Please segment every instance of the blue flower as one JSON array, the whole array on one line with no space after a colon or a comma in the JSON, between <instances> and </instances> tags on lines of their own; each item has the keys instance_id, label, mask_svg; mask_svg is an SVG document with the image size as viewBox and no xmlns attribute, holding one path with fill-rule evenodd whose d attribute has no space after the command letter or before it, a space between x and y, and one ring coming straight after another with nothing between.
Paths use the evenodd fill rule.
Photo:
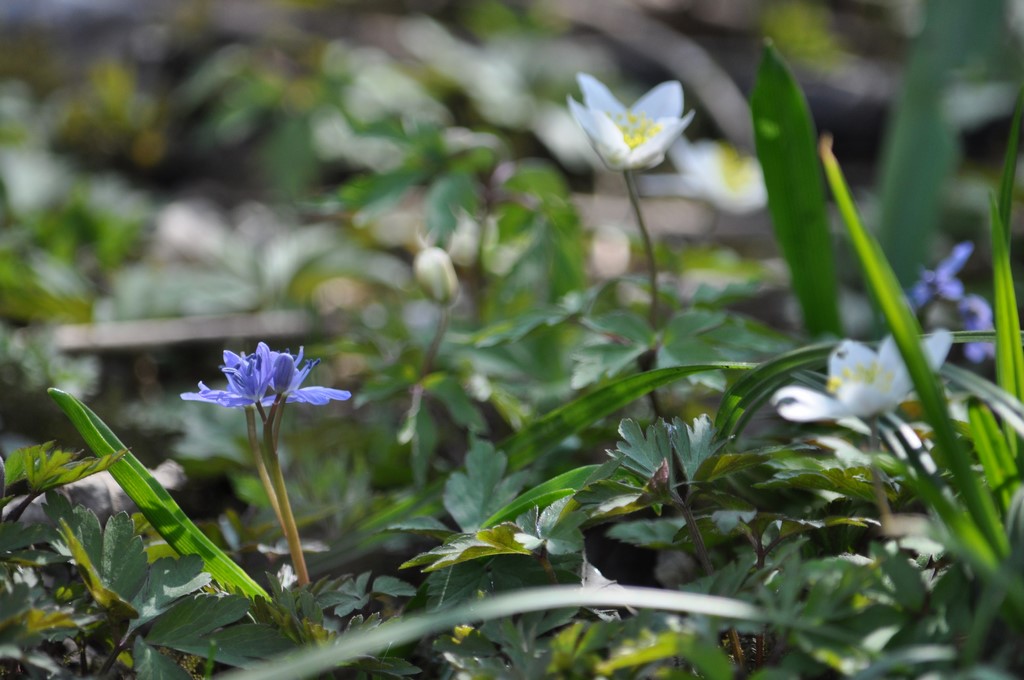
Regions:
<instances>
[{"instance_id":1,"label":"blue flower","mask_svg":"<svg viewBox=\"0 0 1024 680\"><path fill-rule=\"evenodd\" d=\"M994 326L993 312L988 302L983 298L977 295L972 294L963 297L958 306L965 330L971 331L978 330L992 330ZM964 349L965 358L974 363L979 363L988 358L994 357L995 347L993 343L977 342L970 342L965 344Z\"/></svg>"},{"instance_id":2,"label":"blue flower","mask_svg":"<svg viewBox=\"0 0 1024 680\"><path fill-rule=\"evenodd\" d=\"M303 353L302 348L296 358L289 353L271 351L265 343L260 342L255 353L248 355L224 351L224 363L220 368L228 380L227 390L210 389L203 382L199 383L200 392L181 394L181 399L214 403L227 407L244 407L258 404L269 407L281 395L288 402L299 402L323 405L332 400L348 400L352 394L347 391L321 387L300 387L302 383L319 360L312 361L308 360L302 365Z\"/></svg>"},{"instance_id":3,"label":"blue flower","mask_svg":"<svg viewBox=\"0 0 1024 680\"><path fill-rule=\"evenodd\" d=\"M964 285L956 276L962 268L972 253L974 248L970 241L957 244L947 258L941 261L934 271L922 269L920 278L909 291L909 297L915 310L919 310L935 299L943 299L948 301L957 302L961 300L964 294Z\"/></svg>"}]
</instances>

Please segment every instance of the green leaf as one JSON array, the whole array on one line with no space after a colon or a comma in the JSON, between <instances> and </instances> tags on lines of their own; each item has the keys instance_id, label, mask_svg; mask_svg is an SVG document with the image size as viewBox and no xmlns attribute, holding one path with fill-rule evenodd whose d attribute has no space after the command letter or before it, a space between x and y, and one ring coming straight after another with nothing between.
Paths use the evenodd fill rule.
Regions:
<instances>
[{"instance_id":1,"label":"green leaf","mask_svg":"<svg viewBox=\"0 0 1024 680\"><path fill-rule=\"evenodd\" d=\"M183 651L182 646L203 640L202 651L192 652L206 657L208 648L209 634L217 629L237 621L249 611L249 602L246 598L236 595L221 596L207 595L198 595L179 602L156 621L145 637L149 644L169 647Z\"/></svg>"},{"instance_id":2,"label":"green leaf","mask_svg":"<svg viewBox=\"0 0 1024 680\"><path fill-rule=\"evenodd\" d=\"M463 531L469 532L481 527L488 517L513 498L521 483L519 474L503 479L506 466L505 454L495 452L491 443L474 439L465 461L466 472L453 472L445 485L444 498L445 507Z\"/></svg>"},{"instance_id":3,"label":"green leaf","mask_svg":"<svg viewBox=\"0 0 1024 680\"><path fill-rule=\"evenodd\" d=\"M617 466L613 460L603 465L591 465L573 469L557 476L521 494L500 509L483 522L482 527L489 527L507 521L513 520L532 507L543 508L557 500L572 495L591 482L607 477Z\"/></svg>"},{"instance_id":4,"label":"green leaf","mask_svg":"<svg viewBox=\"0 0 1024 680\"><path fill-rule=\"evenodd\" d=\"M994 303L993 308L996 336L995 357L997 384L1004 390L1019 400L1024 399L1024 347L1021 342L1019 313L1014 285L1010 252L1010 238L1006 224L999 214L999 209L993 196L990 203ZM1007 442L1016 459L1021 455L1019 438L1006 428Z\"/></svg>"},{"instance_id":5,"label":"green leaf","mask_svg":"<svg viewBox=\"0 0 1024 680\"><path fill-rule=\"evenodd\" d=\"M709 416L705 414L694 419L692 428L684 423L678 418L674 418L670 432L671 442L687 480L695 480L699 470L706 461L717 453L724 445L725 441L715 441L716 431Z\"/></svg>"},{"instance_id":6,"label":"green leaf","mask_svg":"<svg viewBox=\"0 0 1024 680\"><path fill-rule=\"evenodd\" d=\"M618 430L619 435L624 440L619 442L615 451L611 452L626 468L638 474L645 481L650 480L665 462L671 460L672 452L667 429L662 422L648 427L645 435L644 431L637 422L631 419L625 419L620 422Z\"/></svg>"},{"instance_id":7,"label":"green leaf","mask_svg":"<svg viewBox=\"0 0 1024 680\"><path fill-rule=\"evenodd\" d=\"M751 99L751 108L758 158L763 169L768 201L777 240L789 267L793 289L801 305L805 328L812 336L826 333L841 335L835 267L823 185L815 150L815 131L804 96L792 75L773 47L769 44L764 50Z\"/></svg>"},{"instance_id":8,"label":"green leaf","mask_svg":"<svg viewBox=\"0 0 1024 680\"><path fill-rule=\"evenodd\" d=\"M475 434L487 431L486 422L475 404L469 399L463 386L452 375L436 373L427 377L423 383L426 391L436 397L447 409L455 423Z\"/></svg>"},{"instance_id":9,"label":"green leaf","mask_svg":"<svg viewBox=\"0 0 1024 680\"><path fill-rule=\"evenodd\" d=\"M130 632L165 612L175 601L209 584L211 580L210 574L202 571L203 565L202 559L196 555L188 555L178 558L160 558L150 566L147 582L133 599L132 603L139 613L139 617L133 621L129 629Z\"/></svg>"},{"instance_id":10,"label":"green leaf","mask_svg":"<svg viewBox=\"0 0 1024 680\"><path fill-rule=\"evenodd\" d=\"M392 576L384 575L376 578L374 581L371 589L374 594L379 594L388 595L394 597L411 597L415 595L417 591L416 587L402 580Z\"/></svg>"},{"instance_id":11,"label":"green leaf","mask_svg":"<svg viewBox=\"0 0 1024 680\"><path fill-rule=\"evenodd\" d=\"M397 203L406 192L425 178L425 172L417 169L402 169L390 172L364 175L345 184L340 190L340 198L344 205L353 211L357 210L369 215L375 215Z\"/></svg>"},{"instance_id":12,"label":"green leaf","mask_svg":"<svg viewBox=\"0 0 1024 680\"><path fill-rule=\"evenodd\" d=\"M85 541L81 540L73 528L62 518L59 526L68 549L78 567L79 575L90 593L99 606L106 610L109 616L116 621L124 621L137 617L138 613L130 603L128 597L124 597L106 585L104 575L94 561L90 551L86 549ZM98 540L91 532L87 532L89 544L95 546Z\"/></svg>"},{"instance_id":13,"label":"green leaf","mask_svg":"<svg viewBox=\"0 0 1024 680\"><path fill-rule=\"evenodd\" d=\"M872 502L875 498L870 478L870 470L866 468L831 468L819 470L780 470L775 472L770 479L752 484L755 488L778 489L802 489L828 492Z\"/></svg>"},{"instance_id":14,"label":"green leaf","mask_svg":"<svg viewBox=\"0 0 1024 680\"><path fill-rule=\"evenodd\" d=\"M80 480L98 472L106 470L120 459L127 452L123 450L102 457L79 460L74 453L54 448L53 441L36 446L21 448L14 451L6 461L6 481L8 486L24 479L27 483L31 493L38 494Z\"/></svg>"},{"instance_id":15,"label":"green leaf","mask_svg":"<svg viewBox=\"0 0 1024 680\"><path fill-rule=\"evenodd\" d=\"M575 553L583 549L583 536L579 528L587 518L584 513L571 510L571 498L564 498L553 503L539 513L536 506L516 519L516 523L524 533L517 535L517 541L529 549L535 551L543 549L550 555L561 555Z\"/></svg>"},{"instance_id":16,"label":"green leaf","mask_svg":"<svg viewBox=\"0 0 1024 680\"><path fill-rule=\"evenodd\" d=\"M933 429L935 442L942 452L969 513L968 518L932 484L924 476L917 488L928 496L924 499L938 514L967 550L989 568L994 568L1007 553L1008 547L992 497L980 484L971 462L956 436L939 382L929 366L920 343L921 330L908 306L901 286L885 258L879 245L861 222L838 163L826 143L820 150L832 191L858 257L867 283L885 318L903 358L928 422Z\"/></svg>"},{"instance_id":17,"label":"green leaf","mask_svg":"<svg viewBox=\"0 0 1024 680\"><path fill-rule=\"evenodd\" d=\"M624 407L655 389L696 373L717 370L737 369L742 370L752 368L752 364L741 362L722 362L708 364L674 367L650 371L616 380L550 412L519 432L500 443L497 448L508 455L510 469L518 470L586 427Z\"/></svg>"},{"instance_id":18,"label":"green leaf","mask_svg":"<svg viewBox=\"0 0 1024 680\"><path fill-rule=\"evenodd\" d=\"M446 247L456 227L459 213L464 212L472 216L476 214L478 205L477 186L472 177L465 173L459 172L443 176L435 181L427 191L425 196L426 228L428 233L440 247Z\"/></svg>"},{"instance_id":19,"label":"green leaf","mask_svg":"<svg viewBox=\"0 0 1024 680\"><path fill-rule=\"evenodd\" d=\"M617 522L606 531L608 536L632 545L659 550L677 547L675 536L686 524L685 519L673 517L674 518L665 518Z\"/></svg>"},{"instance_id":20,"label":"green leaf","mask_svg":"<svg viewBox=\"0 0 1024 680\"><path fill-rule=\"evenodd\" d=\"M171 659L145 643L142 637L136 637L133 649L134 668L138 677L154 680L191 680L192 676Z\"/></svg>"},{"instance_id":21,"label":"green leaf","mask_svg":"<svg viewBox=\"0 0 1024 680\"><path fill-rule=\"evenodd\" d=\"M224 586L236 588L250 597L267 597L266 592L222 551L205 536L185 514L169 494L130 451L109 468L110 473L125 492L139 508L156 531L180 554L197 554L202 557L207 571ZM51 387L48 393L69 418L95 454L101 458L127 449L103 422L86 406L70 394Z\"/></svg>"},{"instance_id":22,"label":"green leaf","mask_svg":"<svg viewBox=\"0 0 1024 680\"><path fill-rule=\"evenodd\" d=\"M403 563L400 568L404 569L416 566L424 566L423 572L431 572L473 560L505 554L514 554L529 555L530 551L516 539L521 530L515 523L508 522L471 534L463 534L431 550Z\"/></svg>"}]
</instances>

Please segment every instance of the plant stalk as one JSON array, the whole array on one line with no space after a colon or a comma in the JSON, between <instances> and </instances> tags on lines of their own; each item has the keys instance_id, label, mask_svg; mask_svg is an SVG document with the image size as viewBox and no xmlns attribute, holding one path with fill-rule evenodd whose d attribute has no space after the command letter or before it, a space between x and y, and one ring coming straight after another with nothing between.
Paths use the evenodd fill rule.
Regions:
<instances>
[{"instance_id":1,"label":"plant stalk","mask_svg":"<svg viewBox=\"0 0 1024 680\"><path fill-rule=\"evenodd\" d=\"M286 538L295 569L299 586L307 585L310 581L294 516L289 499L276 447L276 433L279 429L285 401L279 395L271 409L267 420L264 424L264 454L268 464L270 477L280 505L283 532Z\"/></svg>"},{"instance_id":2,"label":"plant stalk","mask_svg":"<svg viewBox=\"0 0 1024 680\"><path fill-rule=\"evenodd\" d=\"M657 280L657 270L653 243L645 222L640 205L639 193L636 184L635 178L631 170L625 170L624 173L629 197L643 241L647 263L649 282L651 293L651 301L649 311L649 320L652 330L657 331L659 320L659 310Z\"/></svg>"},{"instance_id":3,"label":"plant stalk","mask_svg":"<svg viewBox=\"0 0 1024 680\"><path fill-rule=\"evenodd\" d=\"M268 473L257 435L255 417L255 409L251 407L245 407L250 448L258 474L266 494L280 526L285 526L276 492Z\"/></svg>"}]
</instances>

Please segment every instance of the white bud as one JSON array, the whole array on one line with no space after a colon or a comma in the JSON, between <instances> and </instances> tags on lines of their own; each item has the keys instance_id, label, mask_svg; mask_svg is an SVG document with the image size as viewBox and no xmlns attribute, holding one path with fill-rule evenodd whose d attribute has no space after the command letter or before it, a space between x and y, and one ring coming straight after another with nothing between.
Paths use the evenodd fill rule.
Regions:
<instances>
[{"instance_id":1,"label":"white bud","mask_svg":"<svg viewBox=\"0 0 1024 680\"><path fill-rule=\"evenodd\" d=\"M454 301L458 293L459 283L451 258L445 250L437 247L429 247L419 252L415 258L413 267L416 281L425 294L433 300L441 304L449 304Z\"/></svg>"}]
</instances>

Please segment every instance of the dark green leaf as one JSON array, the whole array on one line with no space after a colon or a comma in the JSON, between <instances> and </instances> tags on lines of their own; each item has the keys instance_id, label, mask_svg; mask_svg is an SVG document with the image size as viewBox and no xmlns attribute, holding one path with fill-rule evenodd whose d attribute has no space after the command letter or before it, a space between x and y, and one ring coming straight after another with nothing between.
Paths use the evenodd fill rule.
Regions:
<instances>
[{"instance_id":1,"label":"dark green leaf","mask_svg":"<svg viewBox=\"0 0 1024 680\"><path fill-rule=\"evenodd\" d=\"M192 676L170 658L162 654L145 643L142 637L136 637L133 649L134 668L138 677L154 680L191 680Z\"/></svg>"},{"instance_id":2,"label":"dark green leaf","mask_svg":"<svg viewBox=\"0 0 1024 680\"><path fill-rule=\"evenodd\" d=\"M245 615L249 608L249 602L245 597L234 595L221 597L210 595L199 595L178 602L164 614L158 618L145 637L149 644L169 647L205 656L209 648L209 634L215 630L236 621ZM196 644L200 644L200 651L192 651L183 647Z\"/></svg>"},{"instance_id":3,"label":"dark green leaf","mask_svg":"<svg viewBox=\"0 0 1024 680\"><path fill-rule=\"evenodd\" d=\"M823 185L816 153L816 134L804 96L792 75L773 47L769 45L764 50L751 100L751 108L758 158L763 169L768 201L777 240L788 264L793 288L801 306L805 327L812 336L827 333L841 335L835 267Z\"/></svg>"},{"instance_id":4,"label":"dark green leaf","mask_svg":"<svg viewBox=\"0 0 1024 680\"><path fill-rule=\"evenodd\" d=\"M187 555L180 558L160 558L150 566L148 578L144 586L133 599L132 603L139 613L139 617L133 621L129 630L133 630L164 612L177 600L209 584L211 580L210 574L203 572L203 560L196 555Z\"/></svg>"}]
</instances>

